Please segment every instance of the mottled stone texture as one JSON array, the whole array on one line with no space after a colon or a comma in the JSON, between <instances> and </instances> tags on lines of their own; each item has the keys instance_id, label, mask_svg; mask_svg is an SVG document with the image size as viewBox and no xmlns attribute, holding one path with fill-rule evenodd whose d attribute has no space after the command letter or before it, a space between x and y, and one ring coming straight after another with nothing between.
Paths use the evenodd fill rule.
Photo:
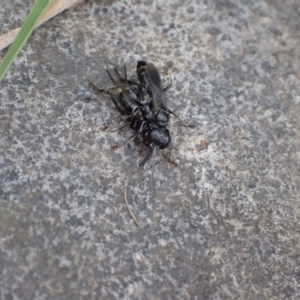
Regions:
<instances>
[{"instance_id":1,"label":"mottled stone texture","mask_svg":"<svg viewBox=\"0 0 300 300\"><path fill-rule=\"evenodd\" d=\"M300 299L300 250L299 243L300 193L299 152L300 142L300 5L300 1L259 0L255 1L157 0L149 1L130 0L126 1L88 1L55 17L35 31L1 84L0 99L0 299L268 299ZM126 61L129 75L135 77L135 66L138 59L153 61L160 71L165 85L172 76L173 87L167 94L169 106L184 122L195 125L194 129L184 127L179 119L172 118L170 128L173 138L172 155L178 166L163 159L153 171L141 172L137 164L142 158L139 140L127 140L131 134L129 130L109 131L120 126L120 118L108 95L98 93L88 84L87 76L101 87L112 86L103 66L114 62L121 67ZM0 32L4 33L22 23L33 1L8 1L0 0ZM128 197L131 208L143 227L141 231L136 227L125 206L121 188L128 185Z\"/></svg>"}]
</instances>

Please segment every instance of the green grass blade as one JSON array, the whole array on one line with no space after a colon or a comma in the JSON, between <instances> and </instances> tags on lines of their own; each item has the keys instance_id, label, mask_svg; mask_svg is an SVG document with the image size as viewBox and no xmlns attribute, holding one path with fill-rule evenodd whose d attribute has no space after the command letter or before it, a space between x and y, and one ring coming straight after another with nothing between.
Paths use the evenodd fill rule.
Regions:
<instances>
[{"instance_id":1,"label":"green grass blade","mask_svg":"<svg viewBox=\"0 0 300 300\"><path fill-rule=\"evenodd\" d=\"M27 18L23 24L19 32L4 58L4 59L0 67L0 83L4 76L18 54L29 37L34 29L39 19L42 14L46 9L52 0L36 0L36 1L31 10Z\"/></svg>"}]
</instances>

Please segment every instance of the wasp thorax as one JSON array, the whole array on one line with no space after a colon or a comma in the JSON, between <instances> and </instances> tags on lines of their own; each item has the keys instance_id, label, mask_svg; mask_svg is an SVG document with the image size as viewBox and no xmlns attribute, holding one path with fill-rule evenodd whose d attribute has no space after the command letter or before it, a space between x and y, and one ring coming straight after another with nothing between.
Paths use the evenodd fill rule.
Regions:
<instances>
[{"instance_id":1,"label":"wasp thorax","mask_svg":"<svg viewBox=\"0 0 300 300\"><path fill-rule=\"evenodd\" d=\"M169 115L165 110L161 109L160 109L157 114L155 118L155 122L160 126L163 127L167 126L167 125L169 121Z\"/></svg>"}]
</instances>

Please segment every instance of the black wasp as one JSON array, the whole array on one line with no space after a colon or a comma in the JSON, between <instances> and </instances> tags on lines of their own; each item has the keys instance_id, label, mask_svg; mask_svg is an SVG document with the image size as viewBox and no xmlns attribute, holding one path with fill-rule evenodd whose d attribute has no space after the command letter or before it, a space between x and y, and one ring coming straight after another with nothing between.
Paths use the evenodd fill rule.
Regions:
<instances>
[{"instance_id":1,"label":"black wasp","mask_svg":"<svg viewBox=\"0 0 300 300\"><path fill-rule=\"evenodd\" d=\"M172 82L167 87L163 88L159 72L153 63L142 61L137 61L137 75L138 81L127 78L126 66L124 63L124 78L115 66L114 70L119 80L123 84L118 84L111 74L108 69L106 69L109 76L117 89L118 94L116 95L108 90L97 89L110 95L118 111L124 116L127 123L134 132L133 137L138 135L142 136L143 144L147 146L148 150L145 156L141 162L140 167L144 168L147 163L155 153L157 149L164 149L170 145L171 141L170 131L167 127L169 123L170 115L172 112L168 109L165 97L165 93L172 87Z\"/></svg>"}]
</instances>

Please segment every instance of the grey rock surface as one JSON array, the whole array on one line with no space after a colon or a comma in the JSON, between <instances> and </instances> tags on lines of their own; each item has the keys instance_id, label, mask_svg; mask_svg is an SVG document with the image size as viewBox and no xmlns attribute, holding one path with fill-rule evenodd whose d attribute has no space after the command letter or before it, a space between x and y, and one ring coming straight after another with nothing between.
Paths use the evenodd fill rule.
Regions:
<instances>
[{"instance_id":1,"label":"grey rock surface","mask_svg":"<svg viewBox=\"0 0 300 300\"><path fill-rule=\"evenodd\" d=\"M299 1L242 1L158 0L148 1L88 1L57 16L35 31L0 86L0 299L300 299L299 216L300 177L299 173L300 87L300 5ZM129 130L111 132L103 128L117 128L121 119L108 95L98 93L88 84L87 77L101 87L112 86L103 66L114 62L121 68L125 61L130 76L135 76L136 61L140 59L151 61L158 67L165 85L171 75L173 87L167 94L169 106L185 122L195 125L194 129L183 126L178 118L172 118L170 128L173 138L172 155L177 167L163 160L151 171L142 173L137 166L142 157L138 140L127 140L131 134ZM1 0L0 33L21 25L33 2L26 0L10 2ZM122 189L128 185L128 202L143 229L136 227L126 208ZM124 147L111 148L124 143Z\"/></svg>"}]
</instances>

